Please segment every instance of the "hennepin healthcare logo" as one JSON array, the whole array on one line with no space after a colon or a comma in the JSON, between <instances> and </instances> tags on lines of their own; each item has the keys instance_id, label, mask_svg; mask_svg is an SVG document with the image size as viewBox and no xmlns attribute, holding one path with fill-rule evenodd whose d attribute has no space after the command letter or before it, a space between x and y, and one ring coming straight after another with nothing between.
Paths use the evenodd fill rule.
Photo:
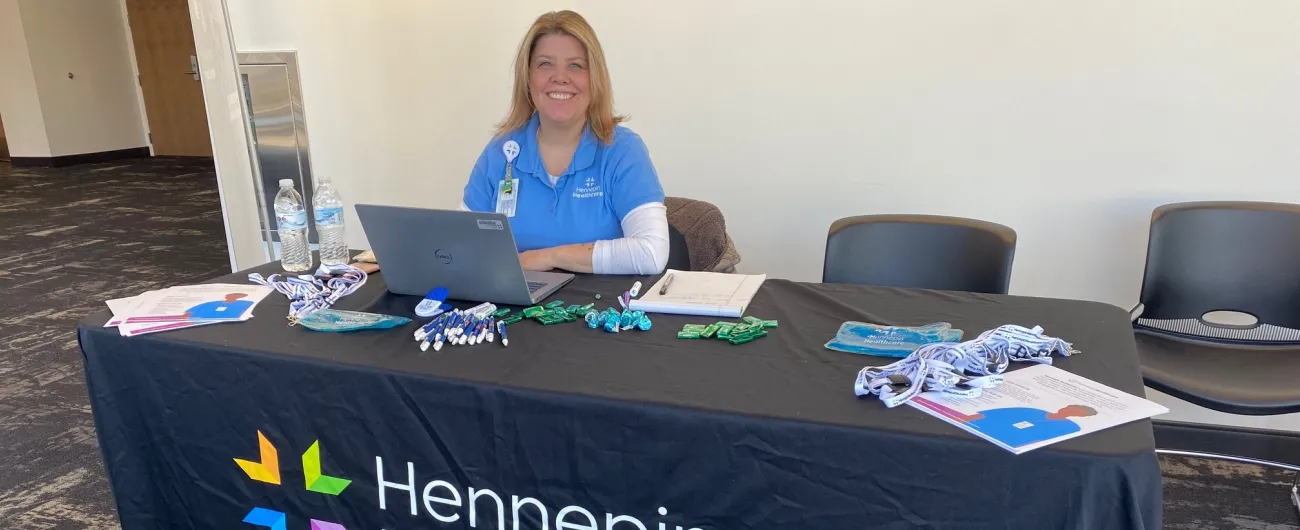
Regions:
<instances>
[{"instance_id":1,"label":"hennepin healthcare logo","mask_svg":"<svg viewBox=\"0 0 1300 530\"><path fill-rule=\"evenodd\" d=\"M321 474L319 439L302 454L304 481L307 490L318 493L337 496L350 484L351 480ZM255 462L236 458L235 462L247 475L250 479L276 485L281 485L281 479L277 449L269 441L262 432L258 431L260 461ZM244 517L243 522L276 530L286 530L286 513L260 507L255 507ZM331 522L311 519L310 530L347 530L341 524Z\"/></svg>"},{"instance_id":2,"label":"hennepin healthcare logo","mask_svg":"<svg viewBox=\"0 0 1300 530\"><path fill-rule=\"evenodd\" d=\"M422 492L423 507L429 516L442 523L455 523L463 518L458 509L468 508L467 520L469 528L478 528L481 507L488 507L485 524L495 516L497 529L506 530L506 506L510 505L514 530L522 529L520 513L529 510L536 514L533 520L539 521L541 530L549 530L551 520L547 506L535 498L509 495L509 503L492 490L468 487L464 499L460 493L460 488L443 480L433 480L424 486ZM688 528L658 522L658 526L648 526L636 517L606 513L603 528L593 513L579 506L566 506L555 512L553 529L559 530L703 530L695 527ZM310 445L302 455L304 485L307 491L337 497L351 484L352 480L323 474L321 468L321 448L318 440ZM385 481L383 457L376 456L376 482L378 489L378 510L388 510L390 489L395 499L409 500L410 516L418 516L416 475L413 462L406 462L406 482ZM261 431L257 431L259 446L259 462L234 458L235 462L251 480L282 486L278 450ZM287 530L287 514L263 507L253 507L243 519L244 523L273 530ZM310 518L310 530L348 530L342 524ZM659 516L668 516L667 508L660 507L656 510Z\"/></svg>"}]
</instances>

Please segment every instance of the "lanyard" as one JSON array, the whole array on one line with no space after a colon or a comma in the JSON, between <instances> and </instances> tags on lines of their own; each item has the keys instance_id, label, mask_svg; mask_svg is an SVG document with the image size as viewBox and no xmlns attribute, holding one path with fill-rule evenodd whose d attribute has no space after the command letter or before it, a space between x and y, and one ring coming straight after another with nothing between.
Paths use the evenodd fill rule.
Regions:
<instances>
[{"instance_id":1,"label":"lanyard","mask_svg":"<svg viewBox=\"0 0 1300 530\"><path fill-rule=\"evenodd\" d=\"M969 398L978 397L984 388L991 388L1000 384L1011 361L1034 362L1051 365L1053 352L1068 356L1079 352L1062 339L1045 336L1041 327L1027 328L1014 325L1006 325L984 332L974 340L958 343L936 343L924 345L905 358L885 366L862 368L855 382L855 393L859 396L875 394L890 408L903 404L924 391L938 391Z\"/></svg>"},{"instance_id":2,"label":"lanyard","mask_svg":"<svg viewBox=\"0 0 1300 530\"><path fill-rule=\"evenodd\" d=\"M260 273L249 273L248 281L273 288L290 299L290 308L287 318L291 321L291 325L301 318L318 310L330 307L341 298L357 291L365 284L368 276L363 270L347 265L321 265L314 275L283 276L274 273L264 278Z\"/></svg>"}]
</instances>

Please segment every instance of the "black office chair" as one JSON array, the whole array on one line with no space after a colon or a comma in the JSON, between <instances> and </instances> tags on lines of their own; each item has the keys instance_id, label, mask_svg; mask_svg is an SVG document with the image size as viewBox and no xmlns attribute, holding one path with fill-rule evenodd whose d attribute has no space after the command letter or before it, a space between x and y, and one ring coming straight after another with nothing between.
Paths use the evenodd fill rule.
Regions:
<instances>
[{"instance_id":1,"label":"black office chair","mask_svg":"<svg viewBox=\"0 0 1300 530\"><path fill-rule=\"evenodd\" d=\"M822 281L826 283L841 283L1006 294L1008 290L1017 238L1014 230L1000 224L964 218L922 215L868 215L839 219L833 223L828 233Z\"/></svg>"},{"instance_id":2,"label":"black office chair","mask_svg":"<svg viewBox=\"0 0 1300 530\"><path fill-rule=\"evenodd\" d=\"M670 269L691 271L690 254L683 233L674 226L670 224L669 229L669 242L670 246L669 255L666 267Z\"/></svg>"},{"instance_id":3,"label":"black office chair","mask_svg":"<svg viewBox=\"0 0 1300 530\"><path fill-rule=\"evenodd\" d=\"M1131 313L1146 386L1211 410L1244 415L1270 415L1300 412L1300 205L1253 202L1195 202L1164 205L1153 212L1140 302ZM1252 440L1253 433L1237 432L1239 440L1226 442L1233 455L1203 450L1181 433L1197 433L1185 423L1157 421L1158 452L1247 462L1297 471L1300 466L1280 463L1279 458L1293 461L1300 448L1300 437L1275 436L1268 440ZM1300 492L1299 483L1293 485L1293 501Z\"/></svg>"}]
</instances>

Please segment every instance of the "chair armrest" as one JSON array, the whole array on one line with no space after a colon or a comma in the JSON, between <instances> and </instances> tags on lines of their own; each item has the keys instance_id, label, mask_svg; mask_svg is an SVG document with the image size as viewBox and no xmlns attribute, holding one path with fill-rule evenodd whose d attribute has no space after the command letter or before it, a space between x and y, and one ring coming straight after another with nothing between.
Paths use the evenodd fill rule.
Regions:
<instances>
[{"instance_id":1,"label":"chair armrest","mask_svg":"<svg viewBox=\"0 0 1300 530\"><path fill-rule=\"evenodd\" d=\"M1135 322L1142 314L1145 308L1144 304L1138 302L1129 312L1130 318L1130 322Z\"/></svg>"}]
</instances>

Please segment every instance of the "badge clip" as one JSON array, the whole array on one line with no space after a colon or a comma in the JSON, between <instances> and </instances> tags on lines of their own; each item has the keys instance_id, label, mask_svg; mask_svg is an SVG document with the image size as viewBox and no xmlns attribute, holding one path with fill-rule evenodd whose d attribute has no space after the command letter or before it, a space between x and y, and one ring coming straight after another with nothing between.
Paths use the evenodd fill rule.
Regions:
<instances>
[{"instance_id":1,"label":"badge clip","mask_svg":"<svg viewBox=\"0 0 1300 530\"><path fill-rule=\"evenodd\" d=\"M507 161L507 166L504 180L506 184L503 187L503 192L508 193L512 192L512 182L513 178L512 173L513 162L517 157L520 151L520 146L516 141L511 140L504 143L502 149Z\"/></svg>"}]
</instances>

